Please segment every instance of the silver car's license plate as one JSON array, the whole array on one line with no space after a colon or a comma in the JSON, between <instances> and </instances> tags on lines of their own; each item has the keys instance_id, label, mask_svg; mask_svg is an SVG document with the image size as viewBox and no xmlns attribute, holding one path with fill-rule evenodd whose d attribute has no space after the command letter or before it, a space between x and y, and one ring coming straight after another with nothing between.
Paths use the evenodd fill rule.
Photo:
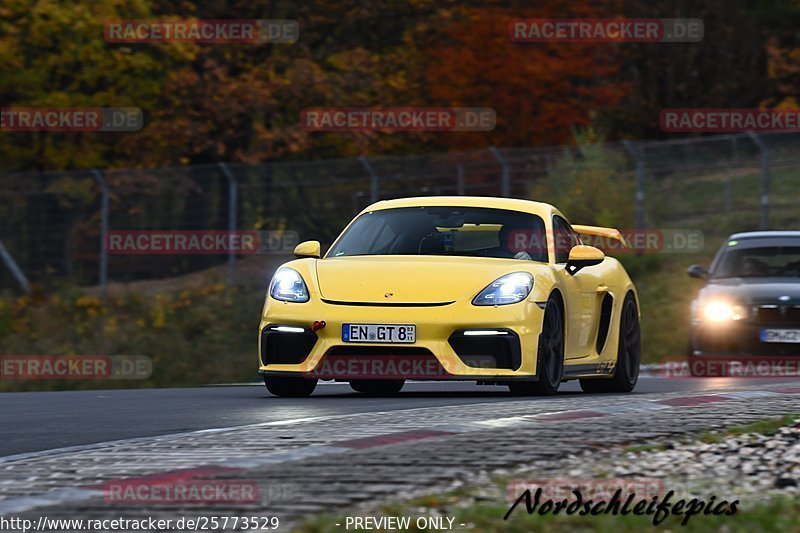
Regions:
<instances>
[{"instance_id":1,"label":"silver car's license plate","mask_svg":"<svg viewBox=\"0 0 800 533\"><path fill-rule=\"evenodd\" d=\"M800 343L800 329L762 329L760 335L761 341L765 343Z\"/></svg>"},{"instance_id":2,"label":"silver car's license plate","mask_svg":"<svg viewBox=\"0 0 800 533\"><path fill-rule=\"evenodd\" d=\"M416 337L416 329L415 325L403 324L351 324L347 323L342 325L342 341L347 342L390 343L415 343Z\"/></svg>"}]
</instances>

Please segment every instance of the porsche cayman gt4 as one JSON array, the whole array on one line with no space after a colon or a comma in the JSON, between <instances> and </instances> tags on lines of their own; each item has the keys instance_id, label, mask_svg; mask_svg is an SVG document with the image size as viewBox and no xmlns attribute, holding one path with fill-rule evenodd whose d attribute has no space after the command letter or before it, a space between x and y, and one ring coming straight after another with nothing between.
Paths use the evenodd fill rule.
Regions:
<instances>
[{"instance_id":1,"label":"porsche cayman gt4","mask_svg":"<svg viewBox=\"0 0 800 533\"><path fill-rule=\"evenodd\" d=\"M318 241L303 242L295 248L296 259L281 266L270 281L260 322L259 368L269 392L281 396L310 396L319 380L347 381L357 392L382 395L398 393L406 380L472 380L481 384L506 385L515 394L555 394L561 382L577 378L586 392L629 392L637 384L641 347L637 291L621 264L597 248L581 244L580 235L593 235L626 243L616 229L571 225L557 209L547 204L515 199L472 197L427 197L380 201L366 208L349 224L322 257Z\"/></svg>"}]
</instances>

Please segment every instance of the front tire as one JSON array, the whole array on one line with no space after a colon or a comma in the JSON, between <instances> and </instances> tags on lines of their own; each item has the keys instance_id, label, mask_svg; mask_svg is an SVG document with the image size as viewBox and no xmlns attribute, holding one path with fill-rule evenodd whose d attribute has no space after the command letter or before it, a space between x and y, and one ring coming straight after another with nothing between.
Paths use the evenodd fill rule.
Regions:
<instances>
[{"instance_id":1,"label":"front tire","mask_svg":"<svg viewBox=\"0 0 800 533\"><path fill-rule=\"evenodd\" d=\"M632 293L628 293L623 303L620 320L620 330L617 360L613 377L609 379L598 378L592 379L580 379L580 384L583 391L593 393L606 393L611 392L624 393L631 392L635 387L638 381L640 363L641 359L641 337L639 316L636 301Z\"/></svg>"},{"instance_id":2,"label":"front tire","mask_svg":"<svg viewBox=\"0 0 800 533\"><path fill-rule=\"evenodd\" d=\"M314 392L318 379L312 379L277 376L270 376L264 375L264 381L267 389L272 395L283 397L308 397Z\"/></svg>"},{"instance_id":3,"label":"front tire","mask_svg":"<svg viewBox=\"0 0 800 533\"><path fill-rule=\"evenodd\" d=\"M392 396L398 394L404 385L405 380L350 380L350 386L354 391L371 396Z\"/></svg>"},{"instance_id":4,"label":"front tire","mask_svg":"<svg viewBox=\"0 0 800 533\"><path fill-rule=\"evenodd\" d=\"M553 395L557 393L563 376L564 366L564 324L560 302L554 295L548 299L545 309L542 330L540 334L537 355L537 381L524 381L510 382L508 386L512 394L519 395Z\"/></svg>"}]
</instances>

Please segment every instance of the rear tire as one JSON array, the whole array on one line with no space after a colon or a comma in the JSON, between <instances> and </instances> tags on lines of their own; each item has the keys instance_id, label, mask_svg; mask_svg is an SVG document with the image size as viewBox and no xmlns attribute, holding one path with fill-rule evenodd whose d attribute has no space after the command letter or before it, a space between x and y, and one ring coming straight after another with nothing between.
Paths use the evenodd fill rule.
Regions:
<instances>
[{"instance_id":1,"label":"rear tire","mask_svg":"<svg viewBox=\"0 0 800 533\"><path fill-rule=\"evenodd\" d=\"M553 395L557 393L563 376L564 368L564 325L560 303L556 296L551 296L546 304L542 328L539 338L537 357L537 381L515 381L508 384L510 392L515 395Z\"/></svg>"},{"instance_id":2,"label":"rear tire","mask_svg":"<svg viewBox=\"0 0 800 533\"><path fill-rule=\"evenodd\" d=\"M360 393L371 396L392 396L398 394L404 385L405 380L351 380L350 385L353 390Z\"/></svg>"},{"instance_id":3,"label":"rear tire","mask_svg":"<svg viewBox=\"0 0 800 533\"><path fill-rule=\"evenodd\" d=\"M264 381L267 389L272 395L283 397L308 397L314 392L318 379L311 379L277 376L268 376L264 375Z\"/></svg>"},{"instance_id":4,"label":"rear tire","mask_svg":"<svg viewBox=\"0 0 800 533\"><path fill-rule=\"evenodd\" d=\"M580 386L584 392L595 393L624 393L631 392L635 387L638 381L641 353L641 337L638 310L635 299L632 293L627 293L621 310L620 329L617 360L613 377L609 378L580 379Z\"/></svg>"}]
</instances>

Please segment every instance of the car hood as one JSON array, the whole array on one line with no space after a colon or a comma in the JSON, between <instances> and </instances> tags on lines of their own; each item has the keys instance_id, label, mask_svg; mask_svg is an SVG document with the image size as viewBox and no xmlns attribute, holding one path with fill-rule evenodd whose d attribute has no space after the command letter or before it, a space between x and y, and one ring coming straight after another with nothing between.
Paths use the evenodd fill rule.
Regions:
<instances>
[{"instance_id":1,"label":"car hood","mask_svg":"<svg viewBox=\"0 0 800 533\"><path fill-rule=\"evenodd\" d=\"M316 262L316 274L322 298L333 301L387 304L417 304L449 303L465 297L473 297L487 285L499 277L510 272L531 270L528 268L521 268L520 261L514 260L486 258L416 256L352 256L322 259Z\"/></svg>"},{"instance_id":2,"label":"car hood","mask_svg":"<svg viewBox=\"0 0 800 533\"><path fill-rule=\"evenodd\" d=\"M700 293L701 298L716 296L724 296L745 304L771 304L800 305L800 278L727 278L710 282Z\"/></svg>"}]
</instances>

